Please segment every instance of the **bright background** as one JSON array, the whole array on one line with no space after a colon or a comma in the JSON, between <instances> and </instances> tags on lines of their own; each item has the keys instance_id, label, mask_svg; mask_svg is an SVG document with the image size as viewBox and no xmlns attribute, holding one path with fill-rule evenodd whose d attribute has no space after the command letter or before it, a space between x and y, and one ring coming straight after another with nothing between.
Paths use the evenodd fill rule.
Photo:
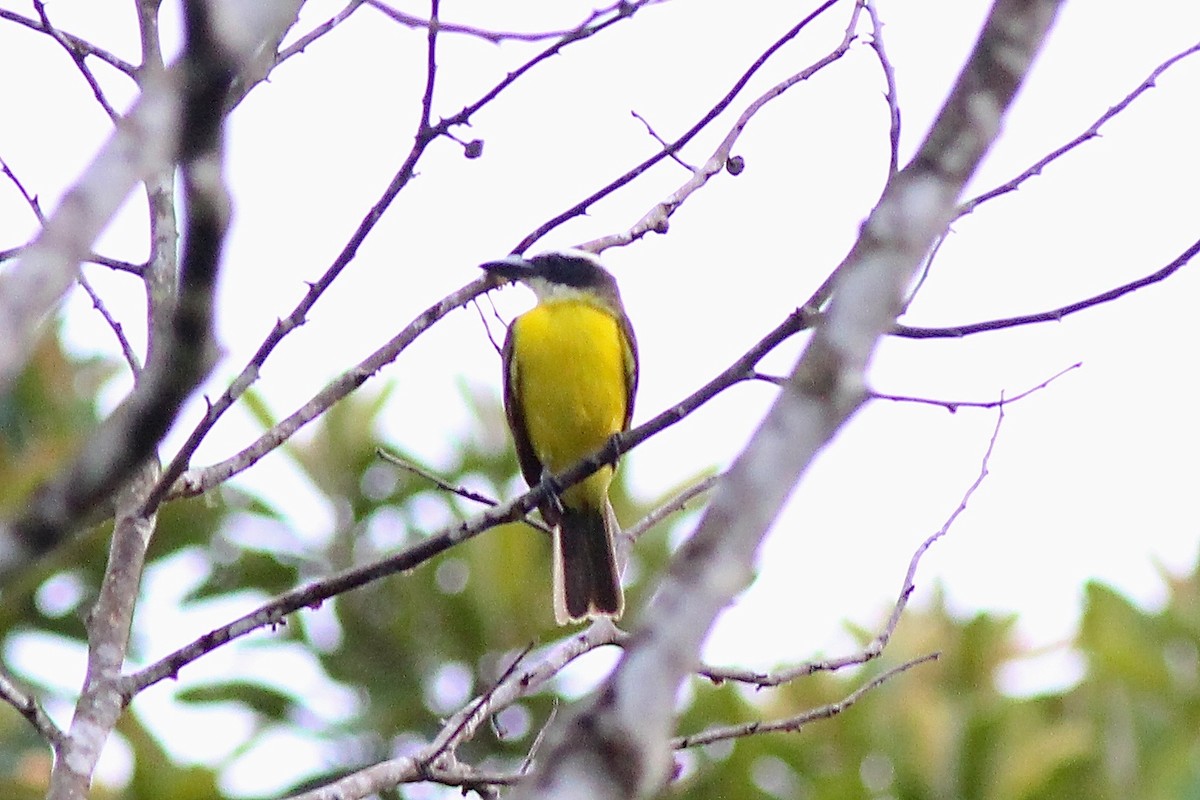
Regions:
<instances>
[{"instance_id":1,"label":"bright background","mask_svg":"<svg viewBox=\"0 0 1200 800\"><path fill-rule=\"evenodd\" d=\"M1160 569L1184 572L1196 563L1200 515L1195 363L1197 268L1189 264L1165 282L1060 322L947 341L885 341L870 375L877 391L947 400L991 400L1025 390L1078 361L1084 366L1008 409L986 481L952 531L927 554L918 575L917 604L940 584L954 609L1012 611L1030 645L1055 646L1073 630L1085 581L1103 580L1151 608L1163 598ZM378 347L424 308L477 275L476 264L505 253L527 232L628 169L657 148L632 109L669 140L690 126L800 13L788 3L665 2L552 60L476 116L460 137L484 140L483 158L468 161L451 141L438 142L345 273L267 363L257 386L279 417L291 412L334 376ZM719 175L672 218L670 232L606 254L637 329L643 370L635 424L680 400L733 360L805 298L845 254L881 189L887 166L887 116L881 71L863 40L841 61L771 104L753 120L734 151L747 161L743 175ZM225 356L204 391L215 397L334 257L409 150L423 71L425 33L402 29L365 7L340 29L279 68L232 116L227 160L237 212L221 278L218 332ZM957 223L904 322L931 327L1049 310L1155 271L1197 239L1200 55L1180 62L1102 132L1028 182ZM720 620L705 651L712 662L764 666L848 650L845 622L870 626L893 601L913 549L944 522L978 473L996 412L877 402L858 414L805 477L762 550L758 580ZM1069 3L969 194L1000 184L1078 133L1200 33L1200 6L1183 0L1140 3ZM0 128L0 155L49 210L107 136L110 125L65 53L49 39L8 23L0 27L0 104L9 123ZM387 415L389 438L437 468L471 423L462 385L499 395L499 364L476 310L467 308L442 321L376 379L397 383ZM988 4L981 2L884 3L880 4L904 120L901 163L915 150L969 50ZM737 386L625 459L634 491L653 497L706 467L725 465L745 442L775 393L767 384ZM436 114L453 114L540 47L443 35ZM669 160L534 246L567 246L626 228L688 176ZM846 4L786 46L716 123L682 152L684 160L701 164L747 102L834 47L849 12ZM588 3L500 3L443 2L442 19L509 31L572 27L590 11ZM282 458L269 458L236 480L286 508L300 536L322 537L334 520ZM56 0L46 7L57 25L138 61L132 6ZM145 341L137 280L91 265L86 271L136 344ZM139 611L138 630L162 637L162 653L231 616L221 607L182 620L158 605ZM116 353L114 337L81 291L65 307L70 342L82 352ZM1079 667L1064 648L1010 672L1009 690L1024 692L1071 682ZM96 249L134 262L144 257L143 200L136 194ZM237 407L215 429L193 463L220 460L251 441L257 426ZM28 240L35 224L19 195L0 184L0 249ZM128 80L95 66L118 109L133 99ZM525 293L510 289L494 298L505 321L529 304ZM313 0L296 30L306 31L341 7ZM169 454L200 414L197 399L164 449ZM785 373L800 349L797 340L767 361ZM150 576L165 588L187 579L187 564L178 575ZM106 391L113 406L129 387L122 378ZM494 336L503 333L485 302Z\"/></svg>"}]
</instances>

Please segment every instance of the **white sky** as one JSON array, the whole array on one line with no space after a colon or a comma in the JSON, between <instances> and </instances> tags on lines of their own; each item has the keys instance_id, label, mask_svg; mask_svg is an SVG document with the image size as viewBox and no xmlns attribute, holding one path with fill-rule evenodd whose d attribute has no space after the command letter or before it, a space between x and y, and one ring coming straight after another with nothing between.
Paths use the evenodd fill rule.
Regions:
<instances>
[{"instance_id":1,"label":"white sky","mask_svg":"<svg viewBox=\"0 0 1200 800\"><path fill-rule=\"evenodd\" d=\"M953 530L926 557L918 577L918 604L940 583L957 610L1016 611L1021 632L1033 646L1062 641L1076 623L1084 581L1102 579L1151 608L1164 597L1157 564L1182 572L1195 564L1200 523L1200 422L1195 411L1198 271L1194 263L1161 284L1054 324L938 342L885 341L871 372L878 391L955 400L988 400L1027 389L1079 360L1084 366L1008 410L987 480ZM483 158L467 161L456 144L438 143L337 284L268 362L257 387L280 416L291 412L333 376L383 343L420 310L476 276L476 264L507 252L525 233L654 152L635 109L669 139L689 127L771 41L795 21L793 4L757 2L739 6L702 0L663 4L554 59L478 115L461 136L485 140ZM643 367L636 424L682 398L734 359L804 299L843 256L881 188L887 157L887 119L878 64L861 41L841 62L771 105L750 124L736 150L747 162L741 177L719 176L673 217L670 233L606 255L638 332ZM219 338L227 353L206 391L215 395L332 260L407 151L414 127L425 34L402 30L365 8L341 30L281 67L233 116L228 163L237 209L222 279ZM1110 288L1160 268L1198 238L1200 55L1179 63L1098 138L1063 158L1021 189L959 222L905 321L913 325L957 324L1045 310ZM914 547L946 519L977 474L995 412L877 403L860 413L813 467L764 547L758 581L721 620L707 648L711 661L763 665L845 651L844 620L872 626L893 600ZM990 188L1074 136L1141 82L1153 67L1200 38L1200 6L1188 1L1070 3L970 193ZM105 138L108 124L64 52L44 37L0 23L0 74L23 78L0 82L0 154L49 209ZM498 360L473 309L445 319L379 377L400 384L386 418L391 440L437 465L470 426L456 381L499 393ZM981 2L894 3L880 2L904 118L902 161L914 150L957 73L987 7ZM725 464L745 441L773 396L771 387L754 384L733 389L625 460L636 491L652 497L707 466ZM445 36L436 113L453 114L534 49ZM534 247L568 245L623 229L687 177L669 161ZM682 153L701 163L744 106L768 86L827 52L839 38L848 4L785 48L716 124ZM463 2L443 2L443 19L506 29L534 30L577 23L588 4ZM47 6L54 22L137 61L131 5L58 0ZM239 479L290 511L305 535L319 536L331 520L280 457ZM143 338L133 279L91 266L87 272L137 340ZM140 195L97 246L105 254L139 260L145 252ZM71 340L80 348L114 352L112 336L85 298L69 304ZM197 462L220 459L246 444L255 428L237 409L214 431ZM0 249L31 236L32 218L10 185L0 185ZM1013 689L1052 685L1072 677L1070 663L1040 661L1010 675ZM127 81L96 66L119 109L132 98ZM339 9L337 3L311 2L300 27L305 30ZM513 289L495 298L506 318L528 304L528 296ZM799 350L793 342L768 362L782 373ZM2 7L33 14L26 4L4 0Z\"/></svg>"}]
</instances>

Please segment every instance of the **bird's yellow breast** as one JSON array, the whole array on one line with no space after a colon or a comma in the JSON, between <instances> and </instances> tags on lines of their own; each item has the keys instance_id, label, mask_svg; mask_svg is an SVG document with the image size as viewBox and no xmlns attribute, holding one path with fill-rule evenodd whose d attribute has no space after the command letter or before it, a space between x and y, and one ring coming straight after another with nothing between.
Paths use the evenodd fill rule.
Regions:
<instances>
[{"instance_id":1,"label":"bird's yellow breast","mask_svg":"<svg viewBox=\"0 0 1200 800\"><path fill-rule=\"evenodd\" d=\"M563 471L602 447L611 435L623 430L628 400L627 348L619 323L610 313L586 302L572 299L544 302L514 321L511 379L517 381L516 392L532 447L542 464L553 473ZM589 479L581 493L597 500L606 492L612 469L606 467Z\"/></svg>"}]
</instances>

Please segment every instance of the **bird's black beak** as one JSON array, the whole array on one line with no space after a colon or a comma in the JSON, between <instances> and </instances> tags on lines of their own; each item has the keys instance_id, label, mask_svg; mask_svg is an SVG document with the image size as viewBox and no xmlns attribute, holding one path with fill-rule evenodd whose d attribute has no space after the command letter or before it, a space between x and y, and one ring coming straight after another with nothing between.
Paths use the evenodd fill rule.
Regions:
<instances>
[{"instance_id":1,"label":"bird's black beak","mask_svg":"<svg viewBox=\"0 0 1200 800\"><path fill-rule=\"evenodd\" d=\"M497 277L510 280L519 280L531 276L535 270L534 265L529 261L519 256L513 255L506 258L481 264L480 268Z\"/></svg>"}]
</instances>

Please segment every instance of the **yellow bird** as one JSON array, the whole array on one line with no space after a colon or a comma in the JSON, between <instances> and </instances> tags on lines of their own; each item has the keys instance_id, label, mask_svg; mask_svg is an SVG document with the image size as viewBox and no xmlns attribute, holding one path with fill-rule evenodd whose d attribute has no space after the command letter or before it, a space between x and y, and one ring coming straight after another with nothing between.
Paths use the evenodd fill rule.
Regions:
<instances>
[{"instance_id":1,"label":"yellow bird","mask_svg":"<svg viewBox=\"0 0 1200 800\"><path fill-rule=\"evenodd\" d=\"M525 284L536 294L537 305L511 322L503 350L505 408L522 472L530 487L565 471L604 446L613 434L629 429L638 379L637 344L614 278L593 254L575 250L545 252L529 258L511 257L481 265L488 273ZM616 464L603 466L589 477L540 505L541 514L553 530L554 615L559 625L596 616L618 618L623 610L623 596L613 543L619 528L607 494Z\"/></svg>"}]
</instances>

